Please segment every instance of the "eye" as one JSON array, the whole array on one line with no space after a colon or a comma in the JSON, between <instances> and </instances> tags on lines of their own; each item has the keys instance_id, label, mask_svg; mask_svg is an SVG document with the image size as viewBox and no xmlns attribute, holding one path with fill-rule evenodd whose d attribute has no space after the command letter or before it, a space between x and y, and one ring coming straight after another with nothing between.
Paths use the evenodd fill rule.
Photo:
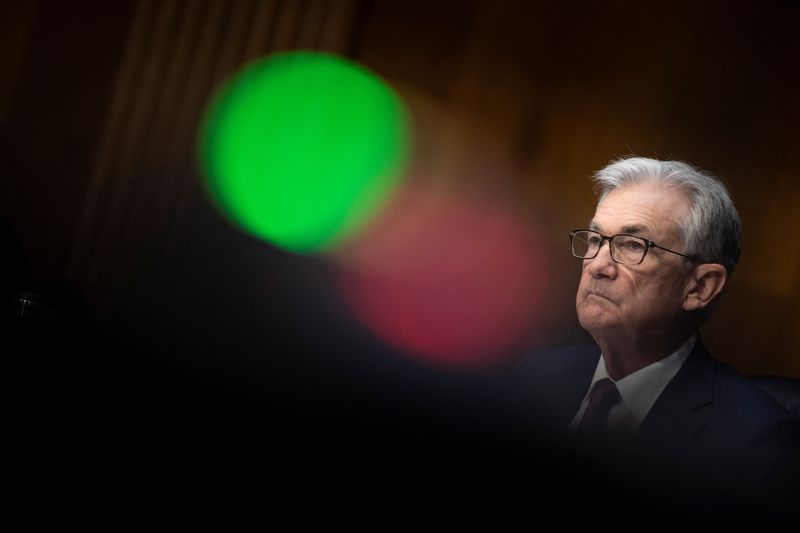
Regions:
<instances>
[{"instance_id":1,"label":"eye","mask_svg":"<svg viewBox=\"0 0 800 533\"><path fill-rule=\"evenodd\" d=\"M628 239L623 244L624 248L631 251L642 251L645 247L642 241L640 241L637 239Z\"/></svg>"},{"instance_id":2,"label":"eye","mask_svg":"<svg viewBox=\"0 0 800 533\"><path fill-rule=\"evenodd\" d=\"M624 236L615 237L615 245L617 249L624 252L637 253L642 253L646 247L645 242L640 239L628 236Z\"/></svg>"},{"instance_id":3,"label":"eye","mask_svg":"<svg viewBox=\"0 0 800 533\"><path fill-rule=\"evenodd\" d=\"M601 242L601 237L598 235L591 235L591 233L587 240L587 242L591 245L599 245Z\"/></svg>"}]
</instances>

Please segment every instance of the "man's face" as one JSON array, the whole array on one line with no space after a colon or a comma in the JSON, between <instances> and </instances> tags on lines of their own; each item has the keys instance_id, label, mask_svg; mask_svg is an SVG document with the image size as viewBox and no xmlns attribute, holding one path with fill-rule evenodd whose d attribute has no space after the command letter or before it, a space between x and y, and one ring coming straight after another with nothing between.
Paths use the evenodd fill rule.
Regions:
<instances>
[{"instance_id":1,"label":"man's face","mask_svg":"<svg viewBox=\"0 0 800 533\"><path fill-rule=\"evenodd\" d=\"M680 256L655 248L649 250L641 264L631 266L613 262L607 241L594 259L585 259L576 299L576 306L580 324L593 335L618 334L644 336L669 332L682 312L682 305L690 273ZM682 250L683 243L677 231L679 221L687 216L690 206L688 198L678 191L655 184L647 183L627 186L612 191L598 206L590 228L608 236L624 233L643 237L672 250Z\"/></svg>"}]
</instances>

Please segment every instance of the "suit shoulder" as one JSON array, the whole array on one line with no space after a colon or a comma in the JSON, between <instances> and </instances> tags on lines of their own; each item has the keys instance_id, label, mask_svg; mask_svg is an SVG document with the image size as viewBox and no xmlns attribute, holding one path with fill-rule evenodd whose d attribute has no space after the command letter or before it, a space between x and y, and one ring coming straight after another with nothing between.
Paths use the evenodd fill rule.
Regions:
<instances>
[{"instance_id":1,"label":"suit shoulder","mask_svg":"<svg viewBox=\"0 0 800 533\"><path fill-rule=\"evenodd\" d=\"M717 368L714 386L715 399L723 400L722 405L729 405L739 413L749 412L758 419L781 418L790 416L788 410L766 392L746 377L741 375L732 368L722 362L714 361Z\"/></svg>"}]
</instances>

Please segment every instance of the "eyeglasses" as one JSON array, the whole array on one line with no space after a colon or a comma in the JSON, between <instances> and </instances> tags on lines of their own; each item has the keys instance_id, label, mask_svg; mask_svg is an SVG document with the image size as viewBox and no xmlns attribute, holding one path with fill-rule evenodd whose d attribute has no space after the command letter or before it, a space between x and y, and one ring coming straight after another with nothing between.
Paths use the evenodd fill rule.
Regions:
<instances>
[{"instance_id":1,"label":"eyeglasses","mask_svg":"<svg viewBox=\"0 0 800 533\"><path fill-rule=\"evenodd\" d=\"M573 255L581 259L591 259L597 256L604 241L608 241L611 258L616 262L627 265L637 265L642 263L649 249L656 248L681 256L694 262L696 258L659 246L652 241L644 238L625 234L618 234L611 236L605 236L593 230L575 230L570 233L571 246Z\"/></svg>"}]
</instances>

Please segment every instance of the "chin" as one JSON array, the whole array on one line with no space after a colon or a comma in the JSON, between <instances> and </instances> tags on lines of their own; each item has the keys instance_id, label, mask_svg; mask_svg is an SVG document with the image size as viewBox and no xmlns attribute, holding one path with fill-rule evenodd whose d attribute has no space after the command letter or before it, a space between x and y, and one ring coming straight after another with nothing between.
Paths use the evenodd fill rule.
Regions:
<instances>
[{"instance_id":1,"label":"chin","mask_svg":"<svg viewBox=\"0 0 800 533\"><path fill-rule=\"evenodd\" d=\"M595 313L579 312L578 314L579 324L585 329L590 332L605 330L618 327L619 325L619 321L615 320L603 313Z\"/></svg>"}]
</instances>

